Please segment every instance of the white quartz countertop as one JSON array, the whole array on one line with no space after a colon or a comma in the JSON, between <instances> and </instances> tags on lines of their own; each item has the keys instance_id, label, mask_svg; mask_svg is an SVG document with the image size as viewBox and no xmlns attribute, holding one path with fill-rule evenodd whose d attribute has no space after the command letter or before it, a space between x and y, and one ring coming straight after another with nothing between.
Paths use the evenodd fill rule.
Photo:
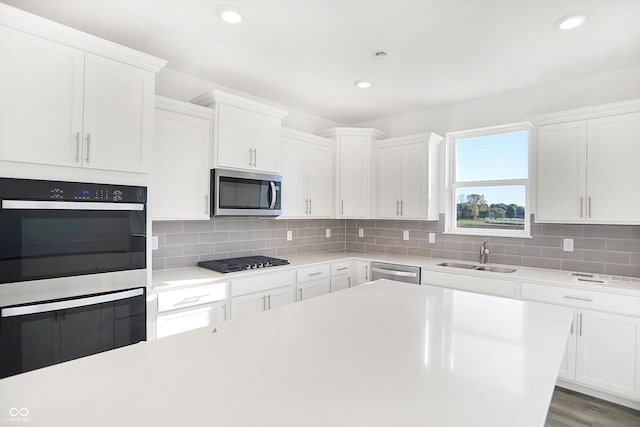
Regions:
<instances>
[{"instance_id":1,"label":"white quartz countertop","mask_svg":"<svg viewBox=\"0 0 640 427\"><path fill-rule=\"evenodd\" d=\"M207 328L110 351L0 380L0 423L15 425L17 418L31 426L231 426L364 426L440 426L543 427L572 319L571 312L562 307L382 280L282 307L221 325L215 333ZM28 409L28 416L8 417L11 408Z\"/></svg>"},{"instance_id":2,"label":"white quartz countertop","mask_svg":"<svg viewBox=\"0 0 640 427\"><path fill-rule=\"evenodd\" d=\"M484 277L491 277L501 279L509 279L524 282L528 281L594 291L599 291L640 297L640 278L618 278L621 280L611 280L611 275L595 274L596 278L602 279L607 283L601 284L577 281L577 277L572 277L570 271L566 271L520 266L503 265L490 263L486 264L517 269L514 273L503 273L480 271L438 266L441 262L452 262L468 264L479 264L469 261L460 261L447 259L429 258L414 256L346 251L337 251L312 254L289 256L290 265L224 274L198 267L189 267L157 271L152 272L153 287L159 290L177 286L183 286L209 280L226 280L274 271L295 268L310 265L337 261L345 259L356 259L368 261L378 261L416 266L428 271L435 271Z\"/></svg>"}]
</instances>

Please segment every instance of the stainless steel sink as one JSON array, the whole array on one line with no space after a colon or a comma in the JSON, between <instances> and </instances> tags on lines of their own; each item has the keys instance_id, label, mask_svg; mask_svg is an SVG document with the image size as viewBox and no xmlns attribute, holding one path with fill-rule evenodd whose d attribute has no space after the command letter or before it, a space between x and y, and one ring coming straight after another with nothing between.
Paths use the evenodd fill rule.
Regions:
<instances>
[{"instance_id":1,"label":"stainless steel sink","mask_svg":"<svg viewBox=\"0 0 640 427\"><path fill-rule=\"evenodd\" d=\"M487 271L491 272L508 273L512 273L516 271L516 269L510 268L501 267L484 265L477 265L461 263L449 262L444 262L437 265L446 267L467 269L470 270Z\"/></svg>"},{"instance_id":2,"label":"stainless steel sink","mask_svg":"<svg viewBox=\"0 0 640 427\"><path fill-rule=\"evenodd\" d=\"M461 263L449 262L444 262L439 264L438 265L438 266L451 267L456 268L471 269L475 269L478 267L475 265Z\"/></svg>"}]
</instances>

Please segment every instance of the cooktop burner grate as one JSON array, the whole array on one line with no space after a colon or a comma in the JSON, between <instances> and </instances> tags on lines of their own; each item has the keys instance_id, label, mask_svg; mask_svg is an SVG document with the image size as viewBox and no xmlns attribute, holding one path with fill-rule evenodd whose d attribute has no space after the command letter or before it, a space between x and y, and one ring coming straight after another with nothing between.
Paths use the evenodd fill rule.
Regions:
<instances>
[{"instance_id":1,"label":"cooktop burner grate","mask_svg":"<svg viewBox=\"0 0 640 427\"><path fill-rule=\"evenodd\" d=\"M234 272L275 266L285 265L289 264L288 260L263 256L252 256L248 257L243 257L224 259L205 261L198 262L198 266L219 272L224 273Z\"/></svg>"}]
</instances>

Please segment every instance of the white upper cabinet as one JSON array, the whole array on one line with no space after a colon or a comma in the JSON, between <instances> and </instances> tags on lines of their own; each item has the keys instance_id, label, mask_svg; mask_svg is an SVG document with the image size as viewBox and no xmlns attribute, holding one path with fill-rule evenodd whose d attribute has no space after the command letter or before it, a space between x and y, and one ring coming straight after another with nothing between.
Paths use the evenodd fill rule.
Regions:
<instances>
[{"instance_id":1,"label":"white upper cabinet","mask_svg":"<svg viewBox=\"0 0 640 427\"><path fill-rule=\"evenodd\" d=\"M209 220L209 194L211 126L214 111L208 108L163 97L157 96L154 125L153 161L149 189L149 210L152 220Z\"/></svg>"},{"instance_id":2,"label":"white upper cabinet","mask_svg":"<svg viewBox=\"0 0 640 427\"><path fill-rule=\"evenodd\" d=\"M214 148L212 152L212 165L216 167L277 172L277 161L280 149L280 141L282 120L289 112L262 103L218 90L213 90L196 98L191 102L209 107L215 108L214 143Z\"/></svg>"},{"instance_id":3,"label":"white upper cabinet","mask_svg":"<svg viewBox=\"0 0 640 427\"><path fill-rule=\"evenodd\" d=\"M144 173L150 169L151 144L153 136L153 114L155 73L167 62L43 19L0 3L0 160L61 166Z\"/></svg>"},{"instance_id":4,"label":"white upper cabinet","mask_svg":"<svg viewBox=\"0 0 640 427\"><path fill-rule=\"evenodd\" d=\"M332 128L322 134L335 140L337 144L336 165L336 209L338 218L369 218L370 212L371 170L370 166L371 160L371 145L374 140L385 138L384 134L376 129L366 128Z\"/></svg>"},{"instance_id":5,"label":"white upper cabinet","mask_svg":"<svg viewBox=\"0 0 640 427\"><path fill-rule=\"evenodd\" d=\"M373 193L374 194L377 217L381 218L438 220L438 181L439 146L443 139L440 135L429 133L379 141L374 143L374 172L376 184Z\"/></svg>"},{"instance_id":6,"label":"white upper cabinet","mask_svg":"<svg viewBox=\"0 0 640 427\"><path fill-rule=\"evenodd\" d=\"M334 142L328 139L289 129L283 129L283 134L278 169L283 177L283 185L286 190L283 193L283 216L292 217L332 217L334 213L334 195L333 191L334 167Z\"/></svg>"},{"instance_id":7,"label":"white upper cabinet","mask_svg":"<svg viewBox=\"0 0 640 427\"><path fill-rule=\"evenodd\" d=\"M584 119L540 125L537 129L537 196L536 221L543 222L609 223L628 224L640 223L640 127L640 112L613 114L622 108L617 103L608 114L606 107L599 107L595 113L608 116L589 118L588 108ZM624 103L624 110L633 109L633 104Z\"/></svg>"}]
</instances>

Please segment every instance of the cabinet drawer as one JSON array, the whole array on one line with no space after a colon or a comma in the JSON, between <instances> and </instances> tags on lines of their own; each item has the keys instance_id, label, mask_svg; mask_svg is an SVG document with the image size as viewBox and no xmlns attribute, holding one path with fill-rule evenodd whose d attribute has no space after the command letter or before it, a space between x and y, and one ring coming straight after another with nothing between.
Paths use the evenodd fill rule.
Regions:
<instances>
[{"instance_id":1,"label":"cabinet drawer","mask_svg":"<svg viewBox=\"0 0 640 427\"><path fill-rule=\"evenodd\" d=\"M330 276L331 267L329 264L319 265L305 268L297 269L297 282L300 283L308 281L326 278Z\"/></svg>"},{"instance_id":2,"label":"cabinet drawer","mask_svg":"<svg viewBox=\"0 0 640 427\"><path fill-rule=\"evenodd\" d=\"M158 312L182 308L209 303L225 299L228 297L227 282L212 284L166 291L162 291L158 293Z\"/></svg>"},{"instance_id":3,"label":"cabinet drawer","mask_svg":"<svg viewBox=\"0 0 640 427\"><path fill-rule=\"evenodd\" d=\"M261 292L272 288L281 287L295 284L295 271L291 270L278 272L267 272L249 277L236 279L231 282L231 297L257 292Z\"/></svg>"},{"instance_id":4,"label":"cabinet drawer","mask_svg":"<svg viewBox=\"0 0 640 427\"><path fill-rule=\"evenodd\" d=\"M335 263L331 264L331 275L333 276L349 274L351 273L352 263L352 261L347 261L343 262Z\"/></svg>"},{"instance_id":5,"label":"cabinet drawer","mask_svg":"<svg viewBox=\"0 0 640 427\"><path fill-rule=\"evenodd\" d=\"M160 315L157 318L157 328L156 337L160 338L208 326L211 322L211 318L212 306L206 306L206 307L180 311L175 313Z\"/></svg>"},{"instance_id":6,"label":"cabinet drawer","mask_svg":"<svg viewBox=\"0 0 640 427\"><path fill-rule=\"evenodd\" d=\"M469 275L435 272L423 269L422 272L422 284L427 285L432 285L473 292L506 297L515 298L516 294L516 288L515 281L495 278L469 276Z\"/></svg>"},{"instance_id":7,"label":"cabinet drawer","mask_svg":"<svg viewBox=\"0 0 640 427\"><path fill-rule=\"evenodd\" d=\"M640 297L626 296L593 291L530 283L523 283L521 291L522 299L590 309L640 317Z\"/></svg>"}]
</instances>

